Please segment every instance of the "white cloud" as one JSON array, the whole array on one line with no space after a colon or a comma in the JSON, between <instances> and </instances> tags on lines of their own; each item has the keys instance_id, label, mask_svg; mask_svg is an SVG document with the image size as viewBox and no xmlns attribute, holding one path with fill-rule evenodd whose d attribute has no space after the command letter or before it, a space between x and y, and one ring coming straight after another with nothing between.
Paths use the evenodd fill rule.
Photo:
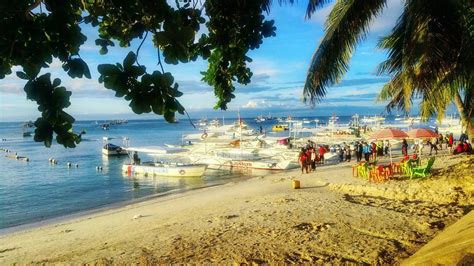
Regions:
<instances>
[{"instance_id":1,"label":"white cloud","mask_svg":"<svg viewBox=\"0 0 474 266\"><path fill-rule=\"evenodd\" d=\"M267 101L267 100L263 98L263 99L248 100L247 103L241 106L244 109L261 109L270 108L275 106L272 101Z\"/></svg>"},{"instance_id":2,"label":"white cloud","mask_svg":"<svg viewBox=\"0 0 474 266\"><path fill-rule=\"evenodd\" d=\"M270 60L259 58L254 58L252 62L249 65L254 75L254 76L258 76L265 75L271 78L281 73L280 69L275 62L274 62Z\"/></svg>"},{"instance_id":3,"label":"white cloud","mask_svg":"<svg viewBox=\"0 0 474 266\"><path fill-rule=\"evenodd\" d=\"M250 109L254 109L258 107L258 103L256 101L250 100L246 103L246 104L241 107L243 108Z\"/></svg>"}]
</instances>

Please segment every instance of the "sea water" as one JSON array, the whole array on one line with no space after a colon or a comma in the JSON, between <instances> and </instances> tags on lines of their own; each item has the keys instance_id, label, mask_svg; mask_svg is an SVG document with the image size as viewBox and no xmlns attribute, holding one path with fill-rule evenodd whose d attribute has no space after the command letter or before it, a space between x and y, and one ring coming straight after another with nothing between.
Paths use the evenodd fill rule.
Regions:
<instances>
[{"instance_id":1,"label":"sea water","mask_svg":"<svg viewBox=\"0 0 474 266\"><path fill-rule=\"evenodd\" d=\"M99 208L113 204L165 193L176 193L192 189L220 184L249 177L252 173L244 173L208 170L202 178L182 178L144 177L136 178L125 176L122 172L122 164L129 162L129 157L107 157L102 155L103 137L112 137L111 143L121 146L123 137L130 138L130 146L158 146L166 144L181 144L183 135L200 132L187 121L171 124L161 120L132 120L125 124L113 125L106 131L100 126L102 122L92 121L77 121L74 126L76 131L86 131L82 141L75 149L67 149L54 142L50 148L46 148L42 143L35 142L32 137L23 137L21 123L17 122L0 123L0 138L5 140L0 141L0 148L12 150L13 154L0 151L0 229L7 228ZM274 120L258 124L252 119L244 120L257 131L261 128L267 132L271 132L271 126L278 123ZM14 154L29 157L29 162L21 161L4 156ZM341 116L338 123L349 123L350 117ZM327 121L328 117L316 117L322 122ZM56 165L49 162L50 157L58 161ZM101 166L103 170L97 171L96 166ZM289 133L280 131L281 136ZM66 166L69 161L72 167Z\"/></svg>"}]
</instances>

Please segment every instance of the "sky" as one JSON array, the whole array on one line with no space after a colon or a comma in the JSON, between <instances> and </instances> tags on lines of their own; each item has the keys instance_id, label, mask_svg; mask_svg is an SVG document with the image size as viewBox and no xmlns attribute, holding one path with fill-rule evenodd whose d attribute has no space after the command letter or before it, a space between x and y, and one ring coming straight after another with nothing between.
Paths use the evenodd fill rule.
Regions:
<instances>
[{"instance_id":1,"label":"sky","mask_svg":"<svg viewBox=\"0 0 474 266\"><path fill-rule=\"evenodd\" d=\"M377 48L377 43L380 38L390 32L402 11L403 0L388 0L388 4L381 15L372 22L367 38L357 46L350 63L350 69L341 82L329 89L326 98L314 108L302 102L304 80L311 57L323 36L325 20L334 3L328 4L319 10L309 19L305 19L306 1L298 1L293 5L280 5L275 0L268 18L275 20L276 29L276 37L266 38L260 48L249 53L253 61L250 65L253 73L252 81L248 86L236 85L236 97L229 105L229 109L225 112L212 109L217 101L211 88L201 81L201 72L207 68L207 62L202 60L185 64L165 65L165 72L172 72L184 95L178 99L192 117L235 117L238 109L245 118L261 114L279 116L312 116L336 114L341 115L381 113L384 109L384 103L376 103L375 99L382 86L389 78L385 76L377 76L375 72L378 64L386 58L385 52ZM84 25L83 32L89 38L81 48L80 56L88 63L93 79L70 79L62 69L60 61L53 61L49 69L43 72L52 72L52 77L62 78L62 85L72 92L71 105L66 111L78 119L138 119L161 118L153 114L137 115L132 112L126 100L114 96L114 92L106 89L97 80L99 76L97 69L97 64L121 62L129 51L136 51L140 40L133 42L129 48L113 47L106 56L99 55L99 48L93 43L97 36L96 29ZM0 121L19 121L34 120L40 116L35 102L27 100L23 90L24 82L13 74L21 68L14 68L12 74L0 81ZM148 73L158 69L156 51L149 37L139 53L139 62L147 67Z\"/></svg>"}]
</instances>

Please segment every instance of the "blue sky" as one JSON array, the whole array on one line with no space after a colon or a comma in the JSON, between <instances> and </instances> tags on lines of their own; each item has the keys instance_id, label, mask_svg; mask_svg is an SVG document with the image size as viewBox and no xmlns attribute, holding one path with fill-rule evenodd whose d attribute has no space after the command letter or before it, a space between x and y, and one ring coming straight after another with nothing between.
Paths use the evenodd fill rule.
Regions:
<instances>
[{"instance_id":1,"label":"blue sky","mask_svg":"<svg viewBox=\"0 0 474 266\"><path fill-rule=\"evenodd\" d=\"M299 1L295 4L279 6L275 0L269 18L274 19L277 29L277 36L265 39L260 49L249 52L254 61L250 64L253 74L252 83L246 86L237 86L236 97L226 112L211 110L216 101L212 89L201 81L200 71L206 70L207 62L200 60L189 64L165 65L165 71L173 73L184 95L179 100L193 117L207 116L209 117L234 116L238 108L244 116L251 116L271 113L278 116L295 115L327 115L333 113L340 115L358 113L362 114L380 112L384 109L384 103L375 103L375 97L388 78L374 75L377 65L385 59L385 53L376 47L377 40L393 27L402 10L403 2L399 0L388 0L388 5L381 16L373 22L367 39L358 46L352 58L349 71L340 84L330 88L326 98L313 109L302 102L302 89L310 59L323 35L325 19L333 4L327 5L316 12L310 20L305 19L306 1ZM87 26L82 29L89 39L81 49L80 55L89 65L93 79L70 79L62 70L60 62L54 61L49 70L53 76L61 78L64 86L73 92L71 99L72 105L66 110L78 119L107 119L118 118L136 119L157 117L153 115L134 115L124 99L114 97L114 92L104 88L97 81L97 64L121 62L129 50L135 51L140 42L133 42L130 48L112 48L106 56L100 56L94 42L97 37L95 30ZM13 74L0 81L0 121L33 120L40 115L34 102L28 101L23 91L24 81L20 80ZM158 69L156 51L152 46L150 36L140 52L139 62L147 67L148 73ZM19 69L15 68L13 73Z\"/></svg>"}]
</instances>

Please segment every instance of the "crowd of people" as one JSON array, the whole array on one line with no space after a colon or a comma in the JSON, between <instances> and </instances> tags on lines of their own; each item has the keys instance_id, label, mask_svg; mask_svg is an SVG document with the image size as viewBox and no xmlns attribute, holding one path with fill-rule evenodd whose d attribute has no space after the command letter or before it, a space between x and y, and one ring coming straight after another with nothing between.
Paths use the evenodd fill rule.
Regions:
<instances>
[{"instance_id":1,"label":"crowd of people","mask_svg":"<svg viewBox=\"0 0 474 266\"><path fill-rule=\"evenodd\" d=\"M308 141L307 145L301 149L298 160L300 164L302 173L306 172L307 173L311 172L316 170L316 164L324 164L324 154L328 152L329 148L328 146L322 145L317 146L314 142Z\"/></svg>"},{"instance_id":2,"label":"crowd of people","mask_svg":"<svg viewBox=\"0 0 474 266\"><path fill-rule=\"evenodd\" d=\"M339 162L350 162L354 153L357 162L361 162L363 158L367 161L375 161L378 156L383 156L388 155L390 142L386 141L369 142L363 141L357 141L351 144L343 143L340 145L330 147L326 145L317 145L309 140L307 145L301 149L298 159L302 173L308 173L316 170L316 164L324 164L324 154L328 152L336 153L338 156Z\"/></svg>"},{"instance_id":3,"label":"crowd of people","mask_svg":"<svg viewBox=\"0 0 474 266\"><path fill-rule=\"evenodd\" d=\"M363 141L359 141L349 144L344 143L330 147L326 145L317 145L309 140L307 145L301 149L298 160L300 164L302 173L308 173L316 170L316 164L324 164L324 153L330 152L338 154L338 162L350 162L354 154L357 162L364 160L368 162L375 162L379 156L386 156L389 154L391 145L389 140L378 140L373 142ZM464 132L456 143L452 133L444 135L440 133L438 137L430 139L422 139L415 141L411 148L415 154L422 154L424 147L429 148L429 155L432 155L433 151L438 155L438 150L447 149L450 154L471 153L473 152L472 146L469 142L467 135ZM402 139L401 150L404 157L409 156L409 147L407 139Z\"/></svg>"},{"instance_id":4,"label":"crowd of people","mask_svg":"<svg viewBox=\"0 0 474 266\"><path fill-rule=\"evenodd\" d=\"M417 140L412 146L413 151L420 154L423 154L425 147L429 149L429 155L433 155L433 150L437 155L439 150L447 149L449 153L454 155L465 152L468 153L472 152L472 146L468 139L468 137L466 133L461 134L458 141L455 140L452 133L449 133L445 135L441 134L437 137L432 138L423 140L424 139ZM406 140L404 140L402 145L402 153L406 156L408 152L408 145L406 144ZM406 147L405 150L403 147Z\"/></svg>"}]
</instances>

